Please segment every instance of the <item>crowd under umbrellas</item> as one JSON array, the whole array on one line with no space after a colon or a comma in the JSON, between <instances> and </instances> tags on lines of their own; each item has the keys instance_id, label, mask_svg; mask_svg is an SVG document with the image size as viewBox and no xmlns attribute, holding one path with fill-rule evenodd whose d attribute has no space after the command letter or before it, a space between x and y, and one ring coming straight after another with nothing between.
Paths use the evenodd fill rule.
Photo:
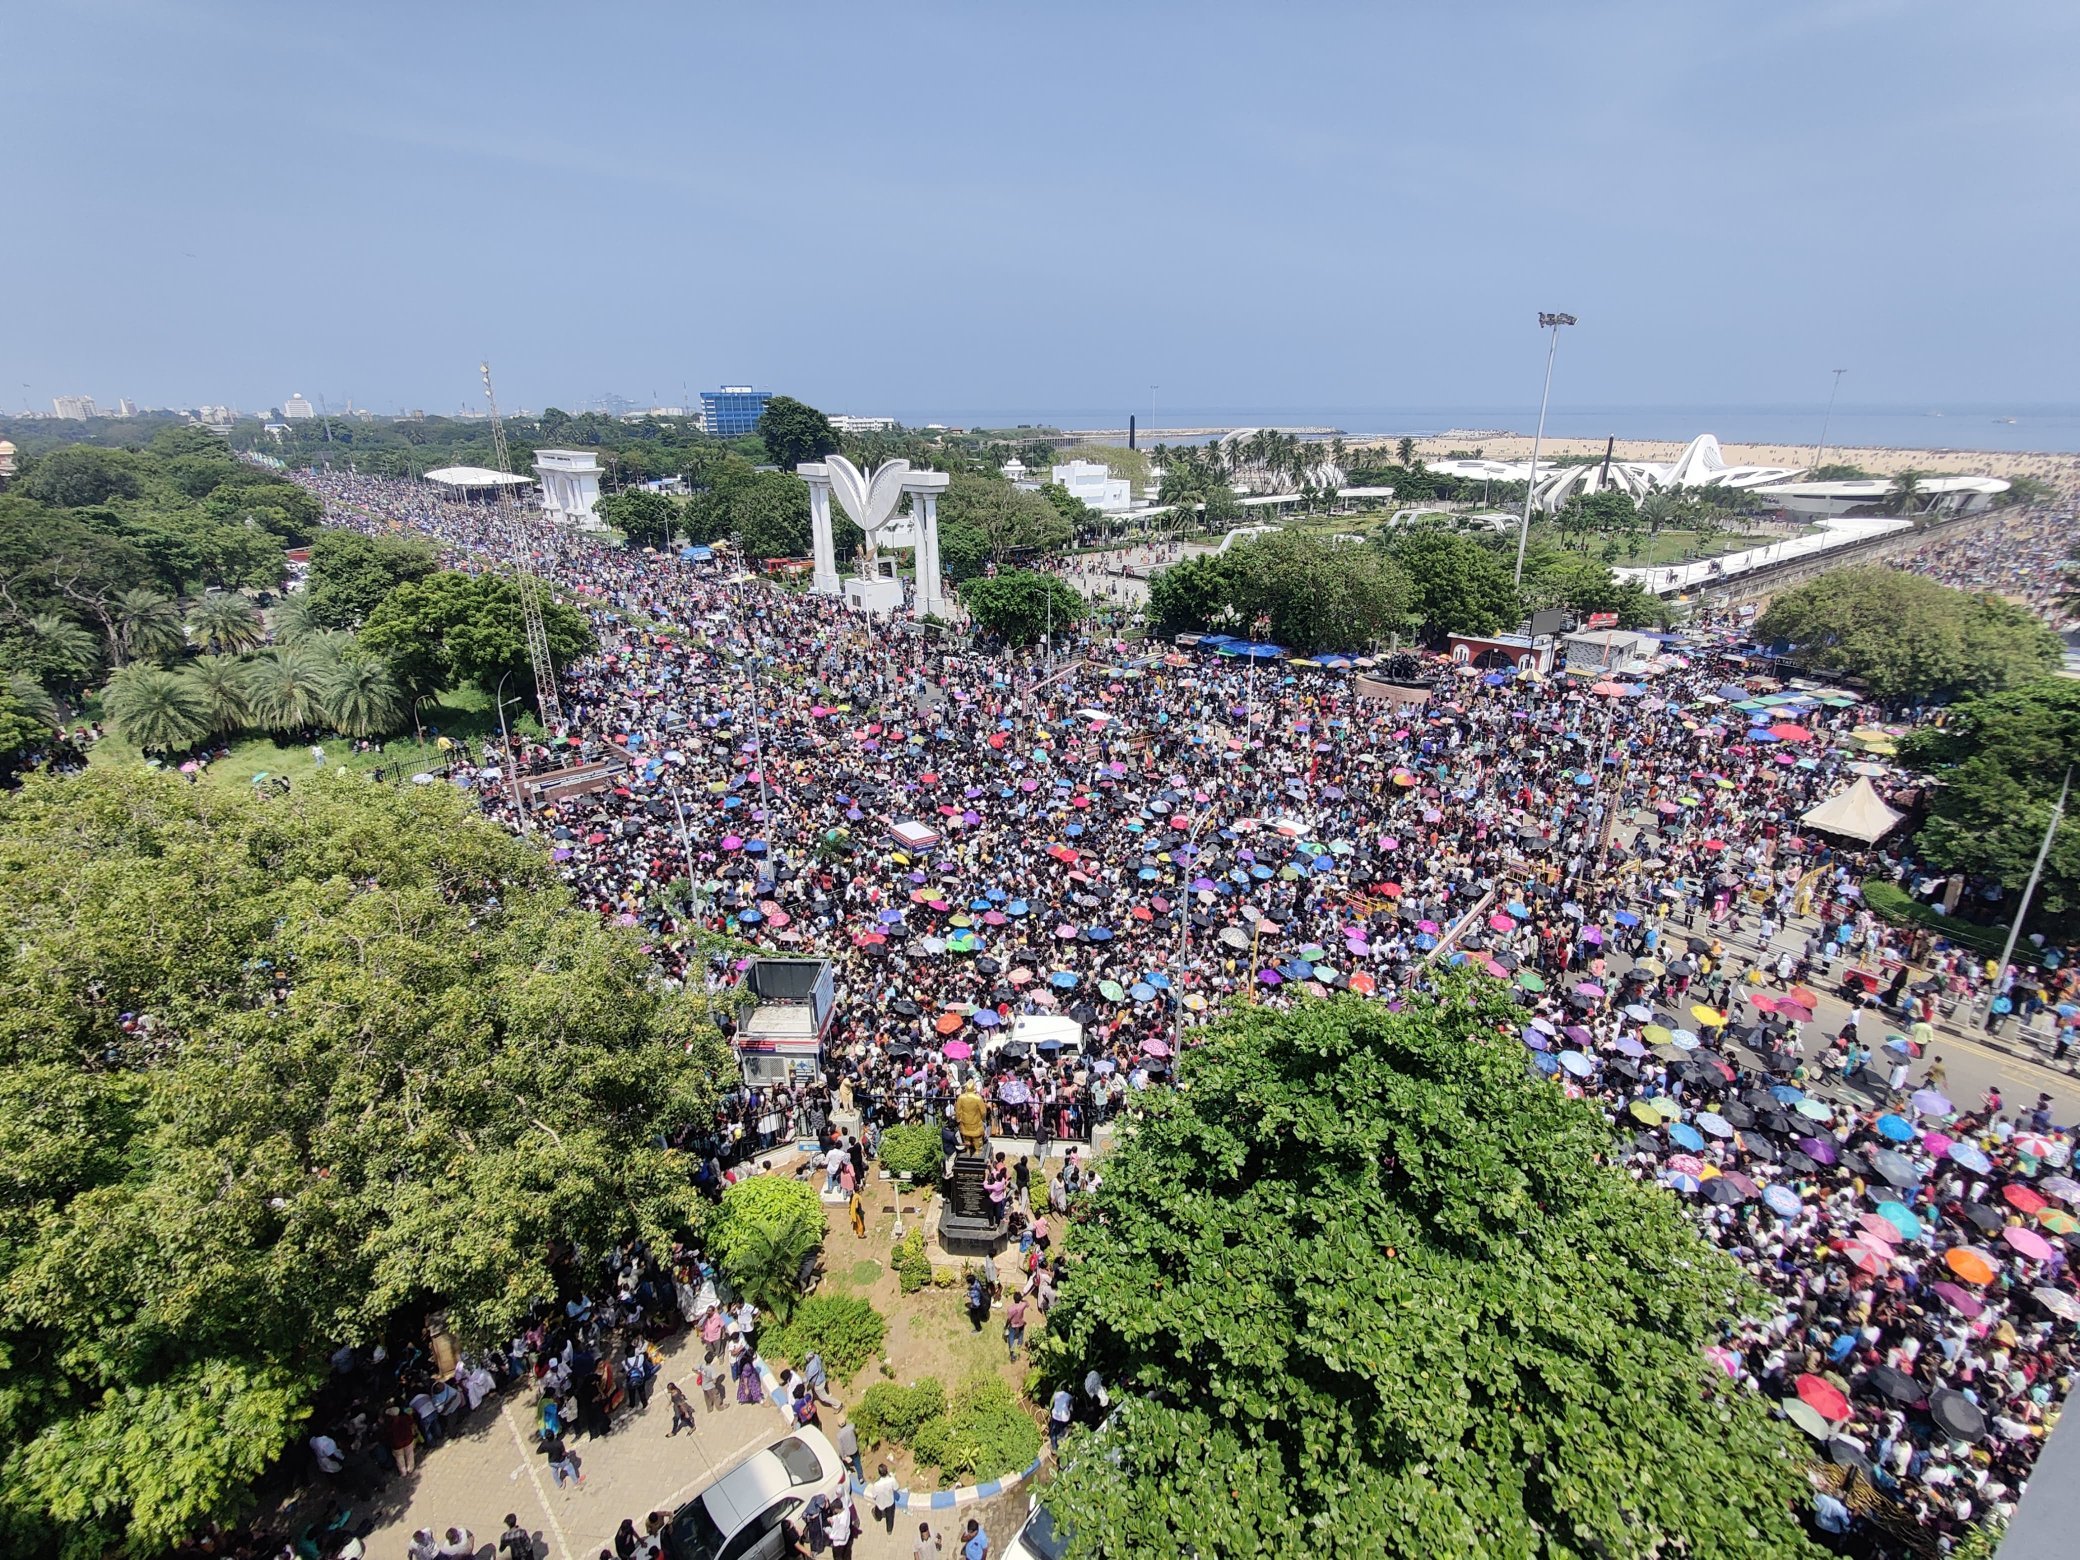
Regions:
<instances>
[{"instance_id":1,"label":"crowd under umbrellas","mask_svg":"<svg viewBox=\"0 0 2080 1560\"><path fill-rule=\"evenodd\" d=\"M1244 1002L1280 1006L1344 989L1390 1003L1423 986L1440 962L1470 963L1518 991L1527 1064L1604 1106L1626 1135L1628 1166L1667 1185L1780 1302L1768 1325L1732 1324L1714 1358L1805 1426L1849 1485L1939 1531L2011 1504L2075 1359L2068 1137L1997 1131L1927 1092L1893 1110L1831 1103L1802 1078L1812 993L1790 989L1728 1012L1725 970L1706 971L1713 928L1744 905L1789 907L1796 883L1844 896L1858 866L1799 836L1799 815L1873 765L1898 732L1850 697L1782 688L1696 646L1674 648L1647 679L1550 679L1448 668L1431 699L1399 710L1359 698L1348 669L1148 650L1088 638L1017 657L863 623L838 603L726 578L709 566L541 532L538 565L592 611L602 653L564 671L568 729L520 757L533 770L609 752L630 755L624 783L533 814L579 904L642 931L666 978L723 987L737 974L715 937L836 960L841 1000L828 1061L872 1123L933 1118L979 1064L1002 1131L1076 1138L1162 1080L1199 1023ZM430 500L404 485L316 476L337 524L424 530L473 567L504 556L503 530L481 511ZM1000 1040L1021 1018L1055 1013L1084 1026L1082 1054ZM736 1150L753 1151L772 1105L743 1090L716 1127ZM518 826L494 751L481 778L486 809ZM1851 904L1840 919L1844 948L1877 935Z\"/></svg>"}]
</instances>

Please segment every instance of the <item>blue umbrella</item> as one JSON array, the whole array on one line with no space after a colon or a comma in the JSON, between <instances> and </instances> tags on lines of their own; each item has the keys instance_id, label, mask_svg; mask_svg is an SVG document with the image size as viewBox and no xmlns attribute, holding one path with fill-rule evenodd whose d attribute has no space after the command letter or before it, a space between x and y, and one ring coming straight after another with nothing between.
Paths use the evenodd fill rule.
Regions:
<instances>
[{"instance_id":1,"label":"blue umbrella","mask_svg":"<svg viewBox=\"0 0 2080 1560\"><path fill-rule=\"evenodd\" d=\"M1130 988L1128 994L1135 1003L1145 1003L1153 999L1155 995L1155 988L1143 982L1136 982Z\"/></svg>"},{"instance_id":2,"label":"blue umbrella","mask_svg":"<svg viewBox=\"0 0 2080 1560\"><path fill-rule=\"evenodd\" d=\"M1948 1147L1947 1154L1951 1160L1978 1174L1989 1174L1992 1169L1991 1161L1976 1145L1957 1140Z\"/></svg>"},{"instance_id":3,"label":"blue umbrella","mask_svg":"<svg viewBox=\"0 0 2080 1560\"><path fill-rule=\"evenodd\" d=\"M1558 1054L1559 1065L1570 1074L1577 1077L1584 1077L1593 1071L1593 1064L1586 1055L1578 1051L1566 1051Z\"/></svg>"},{"instance_id":4,"label":"blue umbrella","mask_svg":"<svg viewBox=\"0 0 2080 1560\"><path fill-rule=\"evenodd\" d=\"M1923 1230L1922 1220L1908 1206L1895 1200L1879 1203L1876 1215L1898 1229L1902 1237L1908 1239L1918 1238Z\"/></svg>"},{"instance_id":5,"label":"blue umbrella","mask_svg":"<svg viewBox=\"0 0 2080 1560\"><path fill-rule=\"evenodd\" d=\"M1878 1132L1890 1141L1902 1143L1912 1140L1916 1134L1912 1125L1899 1115L1889 1113L1880 1116L1875 1124Z\"/></svg>"},{"instance_id":6,"label":"blue umbrella","mask_svg":"<svg viewBox=\"0 0 2080 1560\"><path fill-rule=\"evenodd\" d=\"M1669 1138L1678 1145L1693 1152L1701 1152L1706 1144L1703 1134L1690 1124L1678 1121L1670 1124L1667 1129Z\"/></svg>"},{"instance_id":7,"label":"blue umbrella","mask_svg":"<svg viewBox=\"0 0 2080 1560\"><path fill-rule=\"evenodd\" d=\"M1296 981L1311 978L1313 974L1313 966L1301 960L1292 960L1278 966L1279 972L1285 979Z\"/></svg>"},{"instance_id":8,"label":"blue umbrella","mask_svg":"<svg viewBox=\"0 0 2080 1560\"><path fill-rule=\"evenodd\" d=\"M1661 1183L1669 1188L1685 1194L1695 1194L1702 1184L1697 1177L1678 1172L1664 1172L1660 1177Z\"/></svg>"},{"instance_id":9,"label":"blue umbrella","mask_svg":"<svg viewBox=\"0 0 2080 1560\"><path fill-rule=\"evenodd\" d=\"M1271 879L1274 875L1272 869L1265 865L1259 864L1249 869L1249 876L1261 881Z\"/></svg>"},{"instance_id":10,"label":"blue umbrella","mask_svg":"<svg viewBox=\"0 0 2080 1560\"><path fill-rule=\"evenodd\" d=\"M1052 972L1048 978L1051 985L1059 989L1071 989L1078 983L1078 976L1074 973L1066 970Z\"/></svg>"},{"instance_id":11,"label":"blue umbrella","mask_svg":"<svg viewBox=\"0 0 2080 1560\"><path fill-rule=\"evenodd\" d=\"M1137 877L1140 881L1155 881L1159 875L1157 869L1150 867L1143 867L1138 870Z\"/></svg>"},{"instance_id":12,"label":"blue umbrella","mask_svg":"<svg viewBox=\"0 0 2080 1560\"><path fill-rule=\"evenodd\" d=\"M1527 1028L1522 1031L1522 1040L1526 1046L1535 1051L1543 1052L1549 1049L1549 1041L1543 1033L1534 1028Z\"/></svg>"},{"instance_id":13,"label":"blue umbrella","mask_svg":"<svg viewBox=\"0 0 2080 1560\"><path fill-rule=\"evenodd\" d=\"M1019 917L1027 915L1030 911L1030 907L1027 902L1022 899L1012 899L1005 907L1005 913L1010 916Z\"/></svg>"},{"instance_id":14,"label":"blue umbrella","mask_svg":"<svg viewBox=\"0 0 2080 1560\"><path fill-rule=\"evenodd\" d=\"M1613 918L1618 925L1630 927L1640 924L1640 917L1632 912L1621 910L1614 913Z\"/></svg>"},{"instance_id":15,"label":"blue umbrella","mask_svg":"<svg viewBox=\"0 0 2080 1560\"><path fill-rule=\"evenodd\" d=\"M1143 979L1145 983L1159 990L1168 989L1172 983L1170 977L1160 972L1152 972L1144 975Z\"/></svg>"},{"instance_id":16,"label":"blue umbrella","mask_svg":"<svg viewBox=\"0 0 2080 1560\"><path fill-rule=\"evenodd\" d=\"M986 1029L997 1027L1001 1022L1000 1016L992 1009L982 1008L973 1015L972 1021L977 1027Z\"/></svg>"},{"instance_id":17,"label":"blue umbrella","mask_svg":"<svg viewBox=\"0 0 2080 1560\"><path fill-rule=\"evenodd\" d=\"M1535 1053L1530 1059L1536 1070L1542 1074L1551 1075L1558 1071L1558 1063L1550 1054L1542 1053Z\"/></svg>"},{"instance_id":18,"label":"blue umbrella","mask_svg":"<svg viewBox=\"0 0 2080 1560\"><path fill-rule=\"evenodd\" d=\"M1070 837L1080 837L1084 832L1084 826L1079 823L1070 823L1065 827L1064 834Z\"/></svg>"},{"instance_id":19,"label":"blue umbrella","mask_svg":"<svg viewBox=\"0 0 2080 1560\"><path fill-rule=\"evenodd\" d=\"M1769 1091L1772 1097L1780 1104L1787 1106L1795 1106L1805 1098L1802 1091L1790 1085L1778 1084L1771 1087Z\"/></svg>"},{"instance_id":20,"label":"blue umbrella","mask_svg":"<svg viewBox=\"0 0 2080 1560\"><path fill-rule=\"evenodd\" d=\"M748 909L741 912L738 917L741 924L756 924L761 922L764 918L761 912L755 909Z\"/></svg>"},{"instance_id":21,"label":"blue umbrella","mask_svg":"<svg viewBox=\"0 0 2080 1560\"><path fill-rule=\"evenodd\" d=\"M1530 909L1521 902L1513 899L1505 907L1507 913L1515 917L1522 918L1528 917Z\"/></svg>"},{"instance_id":22,"label":"blue umbrella","mask_svg":"<svg viewBox=\"0 0 2080 1560\"><path fill-rule=\"evenodd\" d=\"M1084 936L1091 942L1103 942L1111 940L1114 934L1109 928L1102 926L1094 926L1086 929Z\"/></svg>"},{"instance_id":23,"label":"blue umbrella","mask_svg":"<svg viewBox=\"0 0 2080 1560\"><path fill-rule=\"evenodd\" d=\"M1796 1215L1802 1207L1802 1202L1798 1195L1789 1188L1779 1184L1772 1184L1763 1189L1762 1200L1766 1206L1780 1215L1788 1218Z\"/></svg>"}]
</instances>

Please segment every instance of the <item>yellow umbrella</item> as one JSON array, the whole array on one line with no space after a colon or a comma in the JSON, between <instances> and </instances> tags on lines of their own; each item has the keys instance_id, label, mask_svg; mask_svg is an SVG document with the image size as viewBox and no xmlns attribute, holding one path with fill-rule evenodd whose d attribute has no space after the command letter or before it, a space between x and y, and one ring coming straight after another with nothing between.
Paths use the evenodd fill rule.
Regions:
<instances>
[{"instance_id":1,"label":"yellow umbrella","mask_svg":"<svg viewBox=\"0 0 2080 1560\"><path fill-rule=\"evenodd\" d=\"M1651 1104L1642 1100L1635 1100L1628 1108L1629 1114L1636 1120L1645 1125L1657 1127L1663 1119L1660 1112Z\"/></svg>"},{"instance_id":2,"label":"yellow umbrella","mask_svg":"<svg viewBox=\"0 0 2080 1560\"><path fill-rule=\"evenodd\" d=\"M1690 1009L1692 1015L1703 1027L1714 1028L1724 1026L1727 1015L1705 1005L1697 1004Z\"/></svg>"},{"instance_id":3,"label":"yellow umbrella","mask_svg":"<svg viewBox=\"0 0 2080 1560\"><path fill-rule=\"evenodd\" d=\"M1650 1024L1643 1029L1643 1037L1649 1045L1669 1044L1672 1040L1672 1031L1664 1025Z\"/></svg>"},{"instance_id":4,"label":"yellow umbrella","mask_svg":"<svg viewBox=\"0 0 2080 1560\"><path fill-rule=\"evenodd\" d=\"M1668 1120L1678 1120L1682 1111L1681 1105L1673 1098L1662 1096L1648 1102L1661 1116Z\"/></svg>"},{"instance_id":5,"label":"yellow umbrella","mask_svg":"<svg viewBox=\"0 0 2080 1560\"><path fill-rule=\"evenodd\" d=\"M1641 969L1658 976L1666 973L1666 965L1658 959L1650 957L1636 961L1636 968Z\"/></svg>"}]
</instances>

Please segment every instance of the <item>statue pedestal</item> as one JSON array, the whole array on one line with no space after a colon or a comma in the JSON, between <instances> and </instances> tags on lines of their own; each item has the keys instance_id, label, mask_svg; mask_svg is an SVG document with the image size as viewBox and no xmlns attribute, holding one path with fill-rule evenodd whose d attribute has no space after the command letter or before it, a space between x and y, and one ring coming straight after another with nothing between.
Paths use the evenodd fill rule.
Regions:
<instances>
[{"instance_id":1,"label":"statue pedestal","mask_svg":"<svg viewBox=\"0 0 2080 1560\"><path fill-rule=\"evenodd\" d=\"M873 615L894 615L902 609L904 594L903 585L899 578L884 576L851 576L844 581L844 595L848 607Z\"/></svg>"},{"instance_id":2,"label":"statue pedestal","mask_svg":"<svg viewBox=\"0 0 2080 1560\"><path fill-rule=\"evenodd\" d=\"M962 1152L954 1156L951 1176L945 1188L945 1201L938 1228L940 1243L952 1255L985 1255L995 1250L1005 1234L1006 1222L993 1219L984 1184L988 1166L987 1155Z\"/></svg>"}]
</instances>

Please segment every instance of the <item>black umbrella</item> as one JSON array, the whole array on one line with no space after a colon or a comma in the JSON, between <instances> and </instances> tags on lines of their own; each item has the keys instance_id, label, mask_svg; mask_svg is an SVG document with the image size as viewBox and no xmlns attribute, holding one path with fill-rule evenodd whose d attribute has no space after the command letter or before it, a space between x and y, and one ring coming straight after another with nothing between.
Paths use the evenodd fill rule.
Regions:
<instances>
[{"instance_id":1,"label":"black umbrella","mask_svg":"<svg viewBox=\"0 0 2080 1560\"><path fill-rule=\"evenodd\" d=\"M1715 1204L1728 1205L1741 1202L1746 1194L1724 1176L1717 1176L1704 1182L1700 1191L1706 1200Z\"/></svg>"},{"instance_id":2,"label":"black umbrella","mask_svg":"<svg viewBox=\"0 0 2080 1560\"><path fill-rule=\"evenodd\" d=\"M1873 1173L1872 1165L1863 1154L1855 1150L1843 1150L1838 1157L1838 1165L1845 1173L1869 1178Z\"/></svg>"},{"instance_id":3,"label":"black umbrella","mask_svg":"<svg viewBox=\"0 0 2080 1560\"><path fill-rule=\"evenodd\" d=\"M1829 1439L1827 1450L1830 1461L1837 1465L1853 1470L1872 1483L1876 1482L1872 1466L1865 1455L1852 1444L1840 1436Z\"/></svg>"},{"instance_id":4,"label":"black umbrella","mask_svg":"<svg viewBox=\"0 0 2080 1560\"><path fill-rule=\"evenodd\" d=\"M1975 1441L1984 1436L1986 1429L1985 1416L1970 1400L1952 1389L1943 1388L1930 1395L1927 1410L1937 1426L1953 1439Z\"/></svg>"},{"instance_id":5,"label":"black umbrella","mask_svg":"<svg viewBox=\"0 0 2080 1560\"><path fill-rule=\"evenodd\" d=\"M978 973L984 976L993 976L1000 972L1002 966L997 960L984 954L975 960L975 967Z\"/></svg>"},{"instance_id":6,"label":"black umbrella","mask_svg":"<svg viewBox=\"0 0 2080 1560\"><path fill-rule=\"evenodd\" d=\"M1694 954L1702 954L1709 951L1710 944L1708 939L1692 936L1687 939L1687 950Z\"/></svg>"},{"instance_id":7,"label":"black umbrella","mask_svg":"<svg viewBox=\"0 0 2080 1560\"><path fill-rule=\"evenodd\" d=\"M1751 1158L1765 1162L1775 1162L1779 1157L1779 1150L1765 1138L1757 1134L1743 1132L1740 1142Z\"/></svg>"},{"instance_id":8,"label":"black umbrella","mask_svg":"<svg viewBox=\"0 0 2080 1560\"><path fill-rule=\"evenodd\" d=\"M889 1056L896 1058L906 1058L912 1056L915 1052L915 1046L907 1041L898 1041L890 1044L886 1047L886 1051Z\"/></svg>"},{"instance_id":9,"label":"black umbrella","mask_svg":"<svg viewBox=\"0 0 2080 1560\"><path fill-rule=\"evenodd\" d=\"M1981 1231L1990 1234L2002 1228L2005 1222L2002 1214L1988 1205L1975 1202L1964 1204L1961 1209L1962 1215Z\"/></svg>"},{"instance_id":10,"label":"black umbrella","mask_svg":"<svg viewBox=\"0 0 2080 1560\"><path fill-rule=\"evenodd\" d=\"M1635 1150L1658 1156L1664 1152L1665 1145L1658 1137L1650 1133L1637 1133L1632 1141Z\"/></svg>"},{"instance_id":11,"label":"black umbrella","mask_svg":"<svg viewBox=\"0 0 2080 1560\"><path fill-rule=\"evenodd\" d=\"M1778 1136L1787 1136L1798 1135L1796 1124L1780 1110L1758 1116L1758 1126L1762 1130Z\"/></svg>"},{"instance_id":12,"label":"black umbrella","mask_svg":"<svg viewBox=\"0 0 2080 1560\"><path fill-rule=\"evenodd\" d=\"M1609 1074L1623 1078L1636 1080L1640 1076L1638 1067L1632 1062L1623 1058L1613 1058L1604 1062L1604 1071Z\"/></svg>"},{"instance_id":13,"label":"black umbrella","mask_svg":"<svg viewBox=\"0 0 2080 1560\"><path fill-rule=\"evenodd\" d=\"M1786 1168L1801 1174L1811 1174L1819 1169L1817 1162L1798 1150L1785 1150L1781 1160Z\"/></svg>"},{"instance_id":14,"label":"black umbrella","mask_svg":"<svg viewBox=\"0 0 2080 1560\"><path fill-rule=\"evenodd\" d=\"M1754 1124L1754 1113L1743 1105L1729 1101L1720 1105L1719 1114L1737 1128L1748 1128Z\"/></svg>"},{"instance_id":15,"label":"black umbrella","mask_svg":"<svg viewBox=\"0 0 2080 1560\"><path fill-rule=\"evenodd\" d=\"M920 1010L918 1005L914 1000L907 998L898 998L891 1001L889 1005L890 1011L900 1016L907 1017L917 1017Z\"/></svg>"},{"instance_id":16,"label":"black umbrella","mask_svg":"<svg viewBox=\"0 0 2080 1560\"><path fill-rule=\"evenodd\" d=\"M1923 1391L1911 1377L1892 1366L1881 1365L1871 1369L1858 1384L1858 1390L1866 1391L1902 1404L1912 1404L1920 1401L1924 1395Z\"/></svg>"}]
</instances>

